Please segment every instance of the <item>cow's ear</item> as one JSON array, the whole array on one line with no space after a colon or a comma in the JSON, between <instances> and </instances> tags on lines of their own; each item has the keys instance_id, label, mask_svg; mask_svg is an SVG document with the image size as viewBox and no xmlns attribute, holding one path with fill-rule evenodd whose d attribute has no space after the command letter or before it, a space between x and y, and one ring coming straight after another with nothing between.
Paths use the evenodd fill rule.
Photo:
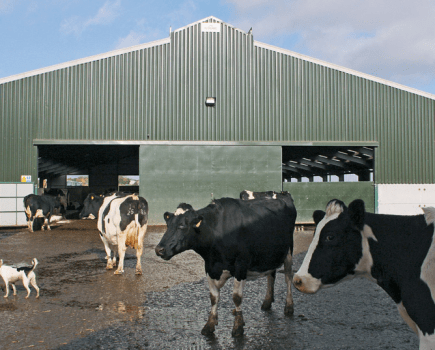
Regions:
<instances>
[{"instance_id":1,"label":"cow's ear","mask_svg":"<svg viewBox=\"0 0 435 350\"><path fill-rule=\"evenodd\" d=\"M317 226L319 222L324 218L325 214L325 212L321 210L316 210L315 212L314 210L313 217L314 221Z\"/></svg>"},{"instance_id":2,"label":"cow's ear","mask_svg":"<svg viewBox=\"0 0 435 350\"><path fill-rule=\"evenodd\" d=\"M168 222L169 220L174 214L167 212L165 212L164 217L165 221Z\"/></svg>"},{"instance_id":3,"label":"cow's ear","mask_svg":"<svg viewBox=\"0 0 435 350\"><path fill-rule=\"evenodd\" d=\"M200 215L196 216L192 221L192 225L194 226L195 230L199 230L200 227L202 223L203 219L204 218Z\"/></svg>"},{"instance_id":4,"label":"cow's ear","mask_svg":"<svg viewBox=\"0 0 435 350\"><path fill-rule=\"evenodd\" d=\"M365 205L363 200L359 199L357 199L350 203L348 208L351 221L359 230L362 230L364 226L365 210Z\"/></svg>"}]
</instances>

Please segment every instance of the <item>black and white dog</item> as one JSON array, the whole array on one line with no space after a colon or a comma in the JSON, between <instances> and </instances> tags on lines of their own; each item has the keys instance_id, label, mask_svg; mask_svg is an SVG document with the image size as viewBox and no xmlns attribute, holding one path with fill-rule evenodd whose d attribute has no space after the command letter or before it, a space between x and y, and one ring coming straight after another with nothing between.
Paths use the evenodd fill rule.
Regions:
<instances>
[{"instance_id":1,"label":"black and white dog","mask_svg":"<svg viewBox=\"0 0 435 350\"><path fill-rule=\"evenodd\" d=\"M37 259L35 257L32 261L32 266L17 267L19 268L6 265L3 265L3 261L4 260L0 259L0 274L4 281L6 289L6 293L4 297L7 298L9 294L9 282L12 286L13 290L13 295L16 295L16 290L15 283L20 280L21 280L27 292L26 298L28 298L30 294L29 283L34 287L37 292L36 298L40 297L39 296L39 289L36 283L36 276L34 271L38 263Z\"/></svg>"}]
</instances>

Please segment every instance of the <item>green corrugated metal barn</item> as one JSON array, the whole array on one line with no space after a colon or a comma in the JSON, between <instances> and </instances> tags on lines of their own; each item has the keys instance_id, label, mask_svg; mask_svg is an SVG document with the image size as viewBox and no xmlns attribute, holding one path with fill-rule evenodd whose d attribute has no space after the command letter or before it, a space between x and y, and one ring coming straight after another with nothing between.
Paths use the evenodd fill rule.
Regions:
<instances>
[{"instance_id":1,"label":"green corrugated metal barn","mask_svg":"<svg viewBox=\"0 0 435 350\"><path fill-rule=\"evenodd\" d=\"M256 41L253 36L214 17L210 17L174 31L166 39L0 79L0 112L1 120L0 185L20 182L23 175L38 188L46 184L51 188L67 188L66 175L76 174L87 175L90 181L88 189L67 189L82 199L87 192L118 189L118 175L140 175L139 193L150 202L150 220L152 224L163 223L163 212L175 210L178 203L187 202L198 208L207 205L211 199L226 196L237 197L241 190L288 190L293 194L298 210L298 223L310 222L313 209L323 209L329 199L340 198L346 201L362 197L371 211L379 210L379 203L395 203L394 194L402 191L400 186L414 185L430 194L435 183L434 141L435 96L403 86ZM0 191L0 222L7 211L1 200L7 196ZM430 205L430 199L422 198L416 205Z\"/></svg>"}]
</instances>

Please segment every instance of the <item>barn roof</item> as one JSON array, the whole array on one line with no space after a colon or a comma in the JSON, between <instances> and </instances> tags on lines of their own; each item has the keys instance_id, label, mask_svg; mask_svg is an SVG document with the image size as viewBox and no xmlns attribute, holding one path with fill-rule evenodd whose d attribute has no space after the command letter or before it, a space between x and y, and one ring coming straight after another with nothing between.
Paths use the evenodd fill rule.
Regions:
<instances>
[{"instance_id":1,"label":"barn roof","mask_svg":"<svg viewBox=\"0 0 435 350\"><path fill-rule=\"evenodd\" d=\"M299 59L359 77L389 86L425 97L435 100L435 94L429 93L400 84L384 79L380 78L354 70L298 53L254 40L254 45L258 47L281 53ZM170 37L146 43L137 45L83 58L66 62L30 71L3 78L0 78L0 84L6 83L17 80L57 70L107 58L152 47L170 43ZM248 34L244 31L233 26L213 16L209 16L201 20L192 23L173 31L178 32L203 22L213 22L220 23L239 31Z\"/></svg>"}]
</instances>

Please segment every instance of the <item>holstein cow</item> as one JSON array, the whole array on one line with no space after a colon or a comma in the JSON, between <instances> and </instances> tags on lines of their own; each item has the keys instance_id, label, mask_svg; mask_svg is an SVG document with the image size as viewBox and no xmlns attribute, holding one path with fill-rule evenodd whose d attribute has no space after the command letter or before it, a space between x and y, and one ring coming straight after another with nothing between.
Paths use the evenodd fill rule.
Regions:
<instances>
[{"instance_id":1,"label":"holstein cow","mask_svg":"<svg viewBox=\"0 0 435 350\"><path fill-rule=\"evenodd\" d=\"M272 191L260 192L256 192L245 190L240 193L240 199L245 200L252 200L263 199L269 200L280 199L290 201L293 205L293 200L290 193L287 191L278 192ZM267 292L265 301L262 306L262 310L268 310L271 308L271 304L274 300L274 287L276 276L276 270L267 276ZM290 252L288 257L289 261L288 267L292 269L292 252ZM291 280L293 274L291 269L289 276Z\"/></svg>"},{"instance_id":2,"label":"holstein cow","mask_svg":"<svg viewBox=\"0 0 435 350\"><path fill-rule=\"evenodd\" d=\"M309 248L299 271L294 275L293 282L297 289L305 293L314 293L324 287L332 286L341 281L354 277L363 276L375 282L388 293L397 305L401 316L418 335L421 349L435 349L435 251L434 232L435 208L423 208L424 214L415 216L385 215L366 213L363 200L354 200L347 209L344 203L338 200L332 200L327 205L326 212L316 211L313 216L317 225L313 240Z\"/></svg>"},{"instance_id":3,"label":"holstein cow","mask_svg":"<svg viewBox=\"0 0 435 350\"><path fill-rule=\"evenodd\" d=\"M278 199L276 198L282 199L286 196L290 195L288 191L277 192L273 191L259 192L255 192L247 190L245 190L240 193L240 199L244 200L261 199Z\"/></svg>"},{"instance_id":4,"label":"holstein cow","mask_svg":"<svg viewBox=\"0 0 435 350\"><path fill-rule=\"evenodd\" d=\"M59 215L62 211L62 207L60 201L58 197L54 197L47 195L38 195L30 194L23 198L24 204L26 217L29 230L32 232L34 231L34 218L43 218L44 222L41 228L42 230L46 229L51 230L50 225L49 227L51 215Z\"/></svg>"},{"instance_id":5,"label":"holstein cow","mask_svg":"<svg viewBox=\"0 0 435 350\"><path fill-rule=\"evenodd\" d=\"M235 304L235 318L232 336L241 336L244 331L243 327L244 323L241 306L244 285L246 281L267 275L275 275L275 271L284 264L285 275L287 284L287 294L285 310L286 314L293 314L293 300L291 292L291 256L293 249L293 233L296 216L296 210L290 197L285 200L265 200L245 201L229 198L216 199L205 208L195 211L190 205L182 204L174 214L166 212L164 216L167 224L167 229L159 244L155 247L156 254L166 260L186 250L192 249L204 259L206 272L209 284L211 302L212 306L208 321L202 330L203 335L212 335L218 322L217 308L220 297L220 290L230 277L235 277L233 293L233 300ZM274 298L268 290L262 309L269 309Z\"/></svg>"},{"instance_id":6,"label":"holstein cow","mask_svg":"<svg viewBox=\"0 0 435 350\"><path fill-rule=\"evenodd\" d=\"M104 195L97 195L93 193L89 193L85 200L84 199L83 208L79 215L80 220L81 219L95 219L98 217L98 213L100 208L103 203L104 199Z\"/></svg>"},{"instance_id":7,"label":"holstein cow","mask_svg":"<svg viewBox=\"0 0 435 350\"><path fill-rule=\"evenodd\" d=\"M104 244L107 256L107 269L112 269L116 263L116 256L118 252L119 258L118 267L114 274L122 274L124 271L124 260L125 252L128 246L136 250L137 261L136 268L136 274L142 274L141 263L141 257L143 250L143 242L147 230L148 214L148 204L145 199L135 194L126 196L120 193L116 193L109 196L105 197L99 211L97 224L101 238ZM111 253L114 249L114 255L112 259Z\"/></svg>"}]
</instances>

